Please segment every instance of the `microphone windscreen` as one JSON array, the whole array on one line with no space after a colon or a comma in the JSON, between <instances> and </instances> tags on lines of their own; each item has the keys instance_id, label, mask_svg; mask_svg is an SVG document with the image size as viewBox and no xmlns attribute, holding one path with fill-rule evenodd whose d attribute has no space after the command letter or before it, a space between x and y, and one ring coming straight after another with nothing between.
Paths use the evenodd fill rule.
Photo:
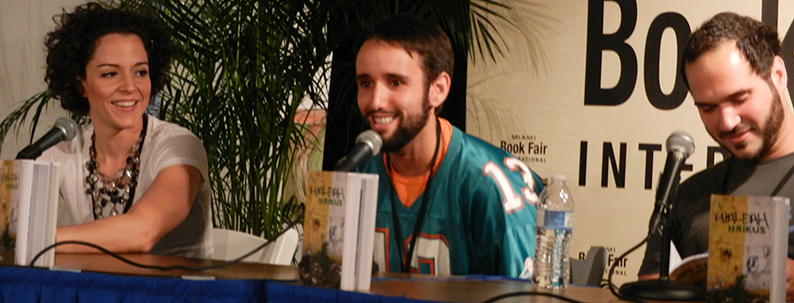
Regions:
<instances>
[{"instance_id":1,"label":"microphone windscreen","mask_svg":"<svg viewBox=\"0 0 794 303\"><path fill-rule=\"evenodd\" d=\"M68 118L60 117L56 121L54 126L64 131L65 137L65 141L71 140L75 137L76 133L76 126L74 121Z\"/></svg>"},{"instance_id":2,"label":"microphone windscreen","mask_svg":"<svg viewBox=\"0 0 794 303\"><path fill-rule=\"evenodd\" d=\"M358 135L356 139L356 144L361 143L365 143L369 145L372 150L372 154L369 156L375 156L380 152L382 145L382 140L380 136L375 131L371 130L366 130Z\"/></svg>"},{"instance_id":3,"label":"microphone windscreen","mask_svg":"<svg viewBox=\"0 0 794 303\"><path fill-rule=\"evenodd\" d=\"M674 131L668 138L666 142L666 148L668 152L675 150L677 150L683 154L685 158L689 157L693 152L694 154L695 147L693 138L687 133L683 131Z\"/></svg>"}]
</instances>

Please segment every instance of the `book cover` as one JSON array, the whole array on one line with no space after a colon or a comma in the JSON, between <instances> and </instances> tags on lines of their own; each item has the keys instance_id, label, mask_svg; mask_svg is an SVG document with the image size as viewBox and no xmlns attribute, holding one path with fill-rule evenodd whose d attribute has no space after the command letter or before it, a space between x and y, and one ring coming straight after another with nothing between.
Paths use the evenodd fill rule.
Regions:
<instances>
[{"instance_id":1,"label":"book cover","mask_svg":"<svg viewBox=\"0 0 794 303\"><path fill-rule=\"evenodd\" d=\"M19 203L20 195L26 191L19 188L29 183L23 181L24 177L21 173L22 168L20 163L16 163L13 161L2 161L0 164L0 264L5 265L14 265L16 246L16 208Z\"/></svg>"},{"instance_id":2,"label":"book cover","mask_svg":"<svg viewBox=\"0 0 794 303\"><path fill-rule=\"evenodd\" d=\"M59 165L46 162L37 162L30 160L5 160L0 163L0 264L9 265L29 265L33 258L47 246L55 243L55 230L57 222L57 215L58 183L60 170ZM44 267L51 267L54 263L54 250L49 250L42 255L34 265Z\"/></svg>"},{"instance_id":3,"label":"book cover","mask_svg":"<svg viewBox=\"0 0 794 303\"><path fill-rule=\"evenodd\" d=\"M302 283L307 285L348 290L368 290L371 273L375 212L377 200L377 175L341 172L313 171L308 174L304 220L303 253L299 267Z\"/></svg>"},{"instance_id":4,"label":"book cover","mask_svg":"<svg viewBox=\"0 0 794 303\"><path fill-rule=\"evenodd\" d=\"M785 302L785 277L788 228L789 199L780 197L712 195L710 212L707 287L707 302Z\"/></svg>"}]
</instances>

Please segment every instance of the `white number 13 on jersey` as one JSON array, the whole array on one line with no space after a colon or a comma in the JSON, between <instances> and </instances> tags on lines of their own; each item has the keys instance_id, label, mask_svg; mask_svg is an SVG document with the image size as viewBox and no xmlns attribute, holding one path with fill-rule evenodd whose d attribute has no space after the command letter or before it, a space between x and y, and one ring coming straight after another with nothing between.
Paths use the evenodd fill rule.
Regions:
<instances>
[{"instance_id":1,"label":"white number 13 on jersey","mask_svg":"<svg viewBox=\"0 0 794 303\"><path fill-rule=\"evenodd\" d=\"M483 174L492 177L504 198L503 207L507 215L523 208L524 201L533 205L537 205L538 197L534 191L535 181L529 168L524 163L513 157L505 157L504 164L507 169L512 172L519 170L521 171L521 175L525 185L520 190L520 196L514 189L506 174L499 165L492 161L487 162L483 167Z\"/></svg>"}]
</instances>

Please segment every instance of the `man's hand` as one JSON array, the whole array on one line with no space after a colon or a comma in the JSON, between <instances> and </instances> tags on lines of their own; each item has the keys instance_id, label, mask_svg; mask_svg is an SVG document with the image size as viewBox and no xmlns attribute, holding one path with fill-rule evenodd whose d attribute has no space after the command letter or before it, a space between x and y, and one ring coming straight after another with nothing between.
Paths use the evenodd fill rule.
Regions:
<instances>
[{"instance_id":1,"label":"man's hand","mask_svg":"<svg viewBox=\"0 0 794 303\"><path fill-rule=\"evenodd\" d=\"M786 302L794 302L794 260L787 258L786 263Z\"/></svg>"}]
</instances>

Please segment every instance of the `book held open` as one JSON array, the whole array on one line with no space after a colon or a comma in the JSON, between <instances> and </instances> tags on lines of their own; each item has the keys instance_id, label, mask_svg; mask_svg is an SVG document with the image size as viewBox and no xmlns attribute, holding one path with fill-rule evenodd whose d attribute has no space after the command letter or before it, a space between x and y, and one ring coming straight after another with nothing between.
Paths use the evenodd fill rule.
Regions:
<instances>
[{"instance_id":1,"label":"book held open","mask_svg":"<svg viewBox=\"0 0 794 303\"><path fill-rule=\"evenodd\" d=\"M708 252L689 256L681 260L680 264L670 272L669 277L672 280L705 288L707 279L707 268Z\"/></svg>"}]
</instances>

